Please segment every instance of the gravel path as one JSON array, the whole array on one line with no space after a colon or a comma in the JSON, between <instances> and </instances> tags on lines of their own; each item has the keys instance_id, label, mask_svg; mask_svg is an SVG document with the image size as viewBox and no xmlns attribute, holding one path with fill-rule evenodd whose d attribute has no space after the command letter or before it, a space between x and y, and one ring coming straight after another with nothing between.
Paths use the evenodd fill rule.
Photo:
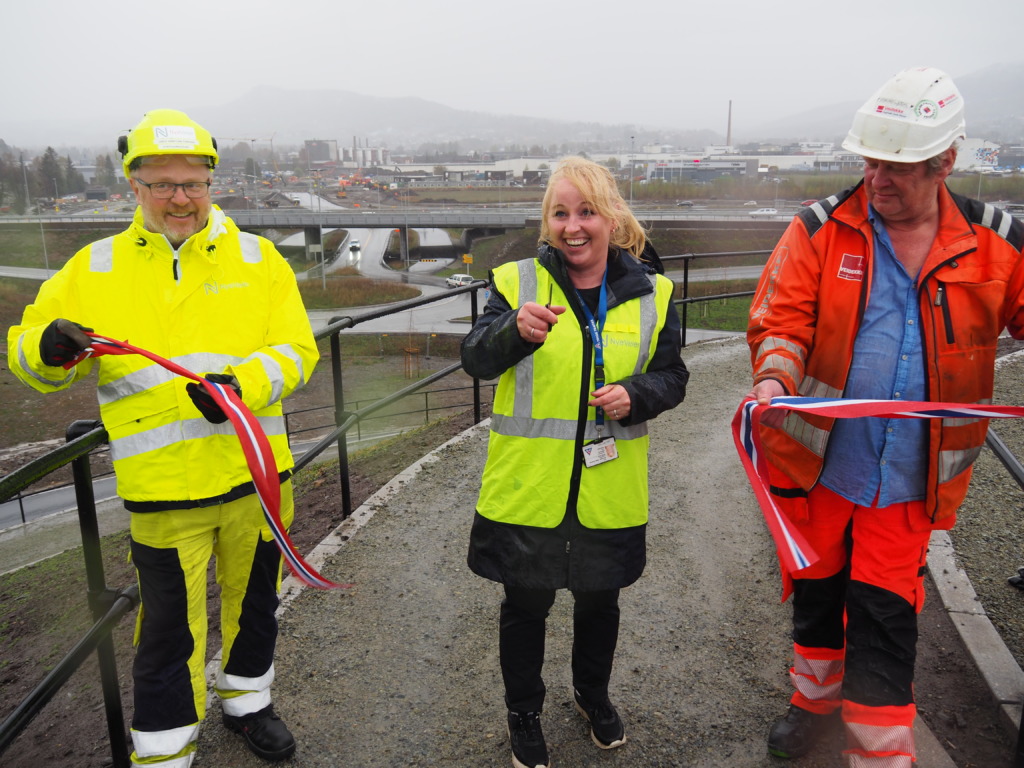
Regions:
<instances>
[{"instance_id":1,"label":"gravel path","mask_svg":"<svg viewBox=\"0 0 1024 768\"><path fill-rule=\"evenodd\" d=\"M770 723L786 709L789 693L789 604L781 604L776 559L762 519L735 456L729 425L737 404L749 388L748 358L741 340L691 346L683 352L693 375L686 402L652 422L651 513L648 568L640 581L622 593L623 622L611 691L631 739L623 748L605 753L594 748L570 695L571 597L561 592L550 617L545 675L548 693L543 722L554 765L560 768L592 766L705 766L709 768L777 768L784 763L767 756L764 738ZM274 702L299 739L299 750L291 765L306 767L445 766L472 768L510 765L496 644L500 586L474 576L465 565L466 542L486 449L486 429L479 425L453 440L349 521L310 558L326 577L355 584L344 593L303 590L288 595L282 614ZM265 766L219 725L219 703L212 701L195 768ZM839 768L839 734L798 765ZM930 768L954 764L941 752L920 764ZM968 547L963 562L988 561L986 552ZM1024 554L1005 540L1014 572ZM1016 516L1019 500L1001 506ZM1010 599L1024 599L1015 589L1004 588Z\"/></svg>"}]
</instances>

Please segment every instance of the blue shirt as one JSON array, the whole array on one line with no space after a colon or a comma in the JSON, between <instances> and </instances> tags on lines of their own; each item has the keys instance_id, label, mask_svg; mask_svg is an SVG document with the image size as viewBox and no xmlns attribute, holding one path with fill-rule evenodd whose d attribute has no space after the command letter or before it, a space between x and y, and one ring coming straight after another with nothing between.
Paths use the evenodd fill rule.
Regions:
<instances>
[{"instance_id":1,"label":"blue shirt","mask_svg":"<svg viewBox=\"0 0 1024 768\"><path fill-rule=\"evenodd\" d=\"M869 300L855 341L852 362L843 397L855 399L927 400L927 395L916 281L896 258L888 233L873 209L869 207L869 218L874 230L874 266ZM858 505L883 507L902 502L924 499L927 476L928 422L923 419L891 419L865 417L837 419L831 432L820 482L840 495Z\"/></svg>"}]
</instances>

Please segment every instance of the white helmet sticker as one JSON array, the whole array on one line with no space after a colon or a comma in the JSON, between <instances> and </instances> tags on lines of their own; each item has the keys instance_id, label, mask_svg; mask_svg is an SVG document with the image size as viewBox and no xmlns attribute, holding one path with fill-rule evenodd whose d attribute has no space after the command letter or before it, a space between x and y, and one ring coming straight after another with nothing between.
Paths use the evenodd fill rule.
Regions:
<instances>
[{"instance_id":1,"label":"white helmet sticker","mask_svg":"<svg viewBox=\"0 0 1024 768\"><path fill-rule=\"evenodd\" d=\"M168 126L154 126L154 142L161 150L184 149L194 149L199 143L195 130L192 126L184 126L170 125Z\"/></svg>"}]
</instances>

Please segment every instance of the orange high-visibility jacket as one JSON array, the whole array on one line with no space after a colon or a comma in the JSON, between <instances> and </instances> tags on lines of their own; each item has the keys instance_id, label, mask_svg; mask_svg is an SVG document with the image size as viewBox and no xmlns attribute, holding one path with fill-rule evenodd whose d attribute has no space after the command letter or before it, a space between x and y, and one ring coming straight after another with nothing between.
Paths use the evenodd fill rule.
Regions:
<instances>
[{"instance_id":1,"label":"orange high-visibility jacket","mask_svg":"<svg viewBox=\"0 0 1024 768\"><path fill-rule=\"evenodd\" d=\"M807 208L795 217L771 255L752 303L748 335L755 382L776 378L790 394L814 397L842 397L857 334L870 291L874 240L863 183ZM940 226L935 240L917 279L929 401L991 403L997 338L1005 327L1016 338L1024 338L1024 224L998 208L951 193L945 186L940 188ZM937 527L948 528L967 491L972 465L985 439L988 419L930 419L926 512ZM761 435L769 461L805 491L818 482L833 419L789 413L781 430L763 427Z\"/></svg>"}]
</instances>

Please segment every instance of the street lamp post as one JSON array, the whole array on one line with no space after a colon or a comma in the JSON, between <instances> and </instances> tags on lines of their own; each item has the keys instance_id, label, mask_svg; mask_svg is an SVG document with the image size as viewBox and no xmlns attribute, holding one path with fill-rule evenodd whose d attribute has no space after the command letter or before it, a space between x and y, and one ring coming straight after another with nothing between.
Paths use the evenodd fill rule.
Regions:
<instances>
[{"instance_id":1,"label":"street lamp post","mask_svg":"<svg viewBox=\"0 0 1024 768\"><path fill-rule=\"evenodd\" d=\"M631 208L633 204L633 188L634 166L635 159L634 146L634 136L630 136L631 144L630 158L629 171L629 202Z\"/></svg>"}]
</instances>

